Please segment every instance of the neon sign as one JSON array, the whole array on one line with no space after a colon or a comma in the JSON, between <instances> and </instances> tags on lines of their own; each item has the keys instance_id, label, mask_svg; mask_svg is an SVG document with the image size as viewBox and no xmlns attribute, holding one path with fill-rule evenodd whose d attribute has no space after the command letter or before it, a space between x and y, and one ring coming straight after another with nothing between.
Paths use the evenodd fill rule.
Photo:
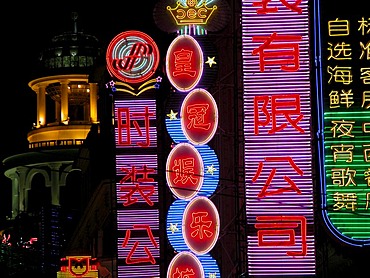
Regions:
<instances>
[{"instance_id":1,"label":"neon sign","mask_svg":"<svg viewBox=\"0 0 370 278\"><path fill-rule=\"evenodd\" d=\"M159 248L160 248L158 235L159 227L158 192L158 182L157 178L158 160L156 152L157 144L156 115L156 99L139 98L118 92L115 96L114 106L115 124L116 162L116 185L117 223L118 277L126 277L139 276L143 271L152 277L159 277Z\"/></svg>"},{"instance_id":2,"label":"neon sign","mask_svg":"<svg viewBox=\"0 0 370 278\"><path fill-rule=\"evenodd\" d=\"M346 6L346 16L339 16L333 11L323 11L321 24L323 28L320 49L319 55L322 59L322 70L319 74L323 81L322 86L318 92L319 125L321 133L319 148L321 160L322 216L331 233L347 244L355 246L368 246L370 242L370 142L370 97L370 69L369 65L370 55L369 28L370 18L366 15L361 16L361 11L348 11Z\"/></svg>"},{"instance_id":3,"label":"neon sign","mask_svg":"<svg viewBox=\"0 0 370 278\"><path fill-rule=\"evenodd\" d=\"M153 39L148 35L139 31L127 31L119 34L115 37L113 39L108 46L106 54L106 64L108 72L117 79L124 82L137 84L147 80L155 73L159 63L159 50Z\"/></svg>"},{"instance_id":4,"label":"neon sign","mask_svg":"<svg viewBox=\"0 0 370 278\"><path fill-rule=\"evenodd\" d=\"M262 1L242 0L243 50L244 102L245 165L246 207L247 223L253 227L248 233L248 271L251 276L265 275L284 276L288 273L295 276L315 275L315 250L313 200L312 149L310 89L309 44L308 1L297 1L293 3L282 1ZM282 259L285 263L281 264Z\"/></svg>"},{"instance_id":5,"label":"neon sign","mask_svg":"<svg viewBox=\"0 0 370 278\"><path fill-rule=\"evenodd\" d=\"M192 36L188 35L182 35L175 38L172 42L168 49L166 57L166 71L170 82L178 91L182 92L186 92L192 90L198 83L203 73L203 53L199 44Z\"/></svg>"}]
</instances>

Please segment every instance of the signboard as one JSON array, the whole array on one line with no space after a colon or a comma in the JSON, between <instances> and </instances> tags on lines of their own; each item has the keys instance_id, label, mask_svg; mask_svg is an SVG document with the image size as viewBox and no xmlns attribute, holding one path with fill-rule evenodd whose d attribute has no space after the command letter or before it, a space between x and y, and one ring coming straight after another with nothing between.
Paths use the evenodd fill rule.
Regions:
<instances>
[{"instance_id":1,"label":"signboard","mask_svg":"<svg viewBox=\"0 0 370 278\"><path fill-rule=\"evenodd\" d=\"M140 83L150 78L155 72L159 63L159 50L156 44L151 37L144 33L139 31L126 31L128 32L123 32L114 37L108 46L106 54L106 65L109 73L114 77L121 81L128 83Z\"/></svg>"},{"instance_id":2,"label":"signboard","mask_svg":"<svg viewBox=\"0 0 370 278\"><path fill-rule=\"evenodd\" d=\"M370 245L370 39L370 20L368 12L359 5L347 5L332 1L322 1L323 3L318 12L321 16L321 21L317 28L318 57L320 57L322 66L318 71L319 80L321 81L318 92L319 130L320 137L319 148L321 167L322 215L330 232L340 240L350 245L357 246ZM335 9L330 5L336 5Z\"/></svg>"},{"instance_id":3,"label":"signboard","mask_svg":"<svg viewBox=\"0 0 370 278\"><path fill-rule=\"evenodd\" d=\"M312 160L312 135L310 70L308 1L289 2L285 1L265 1L243 0L242 5L243 58L245 163L246 212L248 229L248 275L253 276L298 276L315 275L315 253Z\"/></svg>"},{"instance_id":4,"label":"signboard","mask_svg":"<svg viewBox=\"0 0 370 278\"><path fill-rule=\"evenodd\" d=\"M114 118L116 177L117 238L117 267L118 277L160 277L159 213L158 198L158 164L156 95L152 93L157 90L162 77L153 78L159 63L159 51L154 41L146 34L139 31L128 31L118 34L109 44L106 55L107 68L113 79L106 84L107 89L111 90L114 97Z\"/></svg>"}]
</instances>

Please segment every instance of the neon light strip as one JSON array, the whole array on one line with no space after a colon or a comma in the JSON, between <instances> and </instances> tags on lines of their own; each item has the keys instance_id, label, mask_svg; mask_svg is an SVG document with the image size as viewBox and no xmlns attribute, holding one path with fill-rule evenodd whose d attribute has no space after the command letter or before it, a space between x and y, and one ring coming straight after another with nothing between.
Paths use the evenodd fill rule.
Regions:
<instances>
[{"instance_id":1,"label":"neon light strip","mask_svg":"<svg viewBox=\"0 0 370 278\"><path fill-rule=\"evenodd\" d=\"M242 18L244 89L244 114L246 185L246 204L247 222L251 225L255 224L257 216L295 215L304 216L307 221L307 255L296 257L286 255L287 251L299 251L302 244L302 238L297 234L295 246L259 246L258 242L257 231L251 231L248 235L248 264L249 274L257 276L274 275L284 276L289 275L315 275L315 252L313 228L314 223L313 200L312 153L310 86L310 74L308 4L308 0L303 0L299 6L302 10L301 14L291 11L279 1L268 2L268 7L277 7L279 12L257 15L256 10L261 7L253 7L254 0L242 0ZM298 123L305 133L300 133L290 125L284 129L273 134L268 134L271 124L259 127L259 135L254 134L254 96L280 95L299 94L301 107L300 111L303 115L303 119ZM274 32L281 35L298 35L302 38L299 42L300 57L299 70L290 72L282 71L279 65L267 65L264 72L260 71L259 55L252 55L252 51L264 43L252 41L252 36L269 36ZM291 191L276 195L268 195L261 199L257 197L264 185L272 169L278 169L277 173L280 177L285 175L293 179L297 186L301 190L301 194ZM263 170L257 181L252 181L260 163L268 156L281 157L290 157L303 172L302 176L298 175L288 163L281 167L282 162L265 163ZM273 181L274 188L283 188L287 186L285 181L281 178ZM286 122L282 117L278 118L279 123Z\"/></svg>"},{"instance_id":2,"label":"neon light strip","mask_svg":"<svg viewBox=\"0 0 370 278\"><path fill-rule=\"evenodd\" d=\"M157 266L152 266L150 265L146 266L145 271L143 271L140 267L133 265L129 265L131 266L118 266L118 278L126 278L139 277L146 278L144 277L153 278L160 278L160 272Z\"/></svg>"},{"instance_id":3,"label":"neon light strip","mask_svg":"<svg viewBox=\"0 0 370 278\"><path fill-rule=\"evenodd\" d=\"M179 252L184 251L188 251L189 247L187 246L183 237L182 230L182 222L183 214L185 210L186 206L190 201L179 199L173 202L170 207L167 214L166 227L167 237L172 246L175 250ZM176 229L171 230L171 225L175 225Z\"/></svg>"},{"instance_id":4,"label":"neon light strip","mask_svg":"<svg viewBox=\"0 0 370 278\"><path fill-rule=\"evenodd\" d=\"M117 212L117 230L120 231L125 231L132 228L134 224L146 224L150 226L152 230L158 230L159 228L159 214L158 210L122 210Z\"/></svg>"},{"instance_id":5,"label":"neon light strip","mask_svg":"<svg viewBox=\"0 0 370 278\"><path fill-rule=\"evenodd\" d=\"M202 186L198 192L198 196L204 196L208 197L212 195L215 191L218 185L219 181L219 164L218 159L213 149L212 149L207 145L204 145L200 146L195 146L196 150L197 149L201 156L203 161L204 173L204 178ZM212 174L207 172L208 167L211 167L212 165L215 170Z\"/></svg>"},{"instance_id":6,"label":"neon light strip","mask_svg":"<svg viewBox=\"0 0 370 278\"><path fill-rule=\"evenodd\" d=\"M221 277L220 271L216 261L213 257L208 254L203 254L205 255L198 255L197 257L201 263L202 264L205 276L203 277Z\"/></svg>"}]
</instances>

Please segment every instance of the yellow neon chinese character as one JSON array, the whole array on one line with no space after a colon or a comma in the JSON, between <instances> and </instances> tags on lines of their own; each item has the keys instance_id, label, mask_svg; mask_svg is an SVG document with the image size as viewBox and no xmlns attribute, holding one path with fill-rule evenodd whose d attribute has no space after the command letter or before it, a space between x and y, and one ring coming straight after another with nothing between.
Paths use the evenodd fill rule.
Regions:
<instances>
[{"instance_id":1,"label":"yellow neon chinese character","mask_svg":"<svg viewBox=\"0 0 370 278\"><path fill-rule=\"evenodd\" d=\"M361 53L359 59L362 60L366 54L366 60L370 60L370 42L369 40L366 44L366 45L361 42L360 43Z\"/></svg>"},{"instance_id":2,"label":"yellow neon chinese character","mask_svg":"<svg viewBox=\"0 0 370 278\"><path fill-rule=\"evenodd\" d=\"M370 68L361 68L361 75L360 79L364 80L363 81L363 84L370 84Z\"/></svg>"},{"instance_id":3,"label":"yellow neon chinese character","mask_svg":"<svg viewBox=\"0 0 370 278\"><path fill-rule=\"evenodd\" d=\"M350 44L346 44L345 42L339 43L336 44L333 49L333 44L329 42L328 41L329 46L327 49L330 53L328 60L332 59L337 60L351 60L352 50L352 49L350 46Z\"/></svg>"},{"instance_id":4,"label":"yellow neon chinese character","mask_svg":"<svg viewBox=\"0 0 370 278\"><path fill-rule=\"evenodd\" d=\"M356 123L353 121L348 121L342 120L340 121L332 121L333 126L331 129L331 130L333 134L333 138L339 138L344 136L353 137L355 136L351 134L353 129L353 125ZM337 137L337 133L341 133L338 135Z\"/></svg>"},{"instance_id":5,"label":"yellow neon chinese character","mask_svg":"<svg viewBox=\"0 0 370 278\"><path fill-rule=\"evenodd\" d=\"M356 193L339 193L337 192L333 194L333 198L335 202L334 206L333 204L333 209L336 210L340 210L343 208L348 210L349 208L351 211L355 211L357 207L357 197Z\"/></svg>"},{"instance_id":6,"label":"yellow neon chinese character","mask_svg":"<svg viewBox=\"0 0 370 278\"><path fill-rule=\"evenodd\" d=\"M344 160L349 163L353 161L353 153L354 145L350 145L338 144L340 145L335 145L331 146L331 148L333 151L334 162L337 162L337 160Z\"/></svg>"},{"instance_id":7,"label":"yellow neon chinese character","mask_svg":"<svg viewBox=\"0 0 370 278\"><path fill-rule=\"evenodd\" d=\"M357 186L356 182L355 182L354 178L356 175L356 170L351 170L347 167L348 168L335 168L331 169L332 173L332 177L333 185L335 185L339 186L339 187L352 185Z\"/></svg>"},{"instance_id":8,"label":"yellow neon chinese character","mask_svg":"<svg viewBox=\"0 0 370 278\"><path fill-rule=\"evenodd\" d=\"M366 162L370 162L370 145L363 145L364 161Z\"/></svg>"},{"instance_id":9,"label":"yellow neon chinese character","mask_svg":"<svg viewBox=\"0 0 370 278\"><path fill-rule=\"evenodd\" d=\"M368 34L370 33L370 25L369 23L370 19L369 17L366 21L363 16L362 19L358 21L359 25L358 31L362 31L361 32L364 37L365 33Z\"/></svg>"},{"instance_id":10,"label":"yellow neon chinese character","mask_svg":"<svg viewBox=\"0 0 370 278\"><path fill-rule=\"evenodd\" d=\"M367 104L365 108L366 109L368 109L370 106L370 91L364 91L363 94L363 101L361 107L364 108L365 104L366 102Z\"/></svg>"},{"instance_id":11,"label":"yellow neon chinese character","mask_svg":"<svg viewBox=\"0 0 370 278\"><path fill-rule=\"evenodd\" d=\"M367 183L367 187L368 185L370 188L370 168L369 168L365 171L364 172L364 178Z\"/></svg>"},{"instance_id":12,"label":"yellow neon chinese character","mask_svg":"<svg viewBox=\"0 0 370 278\"><path fill-rule=\"evenodd\" d=\"M349 35L349 21L347 20L340 20L337 18L336 20L330 21L328 22L328 26L329 36L345 36Z\"/></svg>"},{"instance_id":13,"label":"yellow neon chinese character","mask_svg":"<svg viewBox=\"0 0 370 278\"><path fill-rule=\"evenodd\" d=\"M330 84L332 80L333 76L334 78L334 82L338 83L342 83L347 85L351 83L352 83L353 79L352 70L351 72L351 67L342 67L336 66L333 68L329 66L328 65L327 71L330 75L330 79L328 80L328 84Z\"/></svg>"}]
</instances>

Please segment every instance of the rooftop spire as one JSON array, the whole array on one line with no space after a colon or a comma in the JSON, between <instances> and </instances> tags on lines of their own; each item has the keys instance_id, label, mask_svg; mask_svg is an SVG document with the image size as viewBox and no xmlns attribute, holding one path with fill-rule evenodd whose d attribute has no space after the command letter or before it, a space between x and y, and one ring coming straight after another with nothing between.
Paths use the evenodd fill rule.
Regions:
<instances>
[{"instance_id":1,"label":"rooftop spire","mask_svg":"<svg viewBox=\"0 0 370 278\"><path fill-rule=\"evenodd\" d=\"M77 33L77 23L78 13L76 12L72 12L71 17L73 21L74 27L74 33Z\"/></svg>"}]
</instances>

